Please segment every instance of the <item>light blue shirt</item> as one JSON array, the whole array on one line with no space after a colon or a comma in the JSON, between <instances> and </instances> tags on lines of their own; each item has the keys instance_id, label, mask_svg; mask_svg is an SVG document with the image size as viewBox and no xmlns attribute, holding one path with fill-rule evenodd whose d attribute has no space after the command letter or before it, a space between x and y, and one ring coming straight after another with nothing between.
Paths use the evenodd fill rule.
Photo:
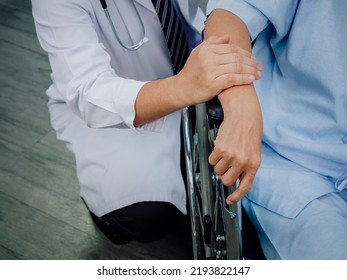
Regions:
<instances>
[{"instance_id":1,"label":"light blue shirt","mask_svg":"<svg viewBox=\"0 0 347 280\"><path fill-rule=\"evenodd\" d=\"M215 8L227 9L240 17L247 25L254 43L253 52L264 67L262 79L255 84L263 114L264 128L263 132L262 163L256 176L254 184L248 198L263 207L292 219L312 200L325 194L346 188L347 182L347 35L345 29L347 25L347 0L341 0L226 0L210 0L208 7L208 12Z\"/></svg>"}]
</instances>

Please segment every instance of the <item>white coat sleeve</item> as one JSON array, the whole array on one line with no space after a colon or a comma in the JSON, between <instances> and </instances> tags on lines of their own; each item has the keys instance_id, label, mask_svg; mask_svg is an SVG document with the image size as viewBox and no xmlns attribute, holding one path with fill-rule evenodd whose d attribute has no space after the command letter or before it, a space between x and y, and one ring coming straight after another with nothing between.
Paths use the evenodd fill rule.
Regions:
<instances>
[{"instance_id":1,"label":"white coat sleeve","mask_svg":"<svg viewBox=\"0 0 347 280\"><path fill-rule=\"evenodd\" d=\"M134 104L139 91L146 82L127 79L117 76L110 63L110 57L105 48L100 42L90 15L91 9L89 1L48 0L32 0L33 15L39 41L43 49L47 52L52 70L52 77L55 85L64 100L74 113L78 115L89 127L108 127L122 123L135 130L139 131L142 129L134 128L133 123L135 112ZM148 124L149 130L160 130L163 120L161 119Z\"/></svg>"}]
</instances>

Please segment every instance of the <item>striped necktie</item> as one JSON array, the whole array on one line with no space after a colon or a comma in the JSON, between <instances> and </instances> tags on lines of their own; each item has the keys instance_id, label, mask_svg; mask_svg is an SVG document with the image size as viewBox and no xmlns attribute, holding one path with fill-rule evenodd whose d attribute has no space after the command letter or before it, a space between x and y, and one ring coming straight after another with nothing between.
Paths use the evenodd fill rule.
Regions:
<instances>
[{"instance_id":1,"label":"striped necktie","mask_svg":"<svg viewBox=\"0 0 347 280\"><path fill-rule=\"evenodd\" d=\"M188 45L187 38L185 33L181 22L170 0L151 0L154 6L158 15L169 50L171 56L173 71L176 75L183 67L189 55L189 50Z\"/></svg>"}]
</instances>

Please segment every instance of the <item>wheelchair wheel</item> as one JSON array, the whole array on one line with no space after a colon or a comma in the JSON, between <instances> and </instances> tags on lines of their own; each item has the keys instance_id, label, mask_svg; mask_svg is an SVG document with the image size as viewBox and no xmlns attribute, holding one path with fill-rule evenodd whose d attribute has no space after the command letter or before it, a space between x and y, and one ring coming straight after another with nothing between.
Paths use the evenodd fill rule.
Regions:
<instances>
[{"instance_id":1,"label":"wheelchair wheel","mask_svg":"<svg viewBox=\"0 0 347 280\"><path fill-rule=\"evenodd\" d=\"M218 175L214 173L208 162L208 158L213 148L213 142L218 131L218 125L209 123L205 104L200 104L192 108L188 108L183 111L183 128L187 177L188 194L191 223L192 239L194 259L241 259L241 254L240 229L239 225L238 206L234 204L230 207L225 204L225 199L228 194L232 192L232 188L226 188L222 183Z\"/></svg>"}]
</instances>

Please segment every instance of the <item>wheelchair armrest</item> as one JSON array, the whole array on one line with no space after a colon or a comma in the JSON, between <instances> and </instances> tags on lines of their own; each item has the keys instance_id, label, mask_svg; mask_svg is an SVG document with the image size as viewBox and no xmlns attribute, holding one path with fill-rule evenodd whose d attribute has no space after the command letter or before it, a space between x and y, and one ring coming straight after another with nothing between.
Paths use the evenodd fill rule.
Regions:
<instances>
[{"instance_id":1,"label":"wheelchair armrest","mask_svg":"<svg viewBox=\"0 0 347 280\"><path fill-rule=\"evenodd\" d=\"M211 100L207 102L206 103L206 109L209 121L213 124L215 125L219 125L222 123L224 116L222 107L217 97L216 97Z\"/></svg>"}]
</instances>

